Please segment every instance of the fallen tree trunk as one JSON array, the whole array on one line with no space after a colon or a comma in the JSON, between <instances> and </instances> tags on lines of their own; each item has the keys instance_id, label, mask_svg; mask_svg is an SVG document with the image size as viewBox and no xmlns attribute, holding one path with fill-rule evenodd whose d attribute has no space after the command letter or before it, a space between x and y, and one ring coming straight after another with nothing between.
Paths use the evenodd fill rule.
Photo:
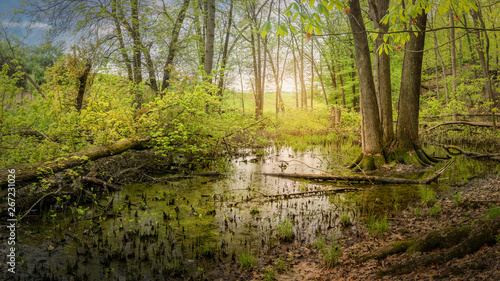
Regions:
<instances>
[{"instance_id":1,"label":"fallen tree trunk","mask_svg":"<svg viewBox=\"0 0 500 281\"><path fill-rule=\"evenodd\" d=\"M262 175L278 177L289 178L302 179L313 180L334 181L357 182L368 182L374 184L378 183L379 184L430 184L455 161L451 160L442 168L430 176L425 179L419 180L412 179L394 178L374 176L343 175L315 174L304 174L276 173L258 173Z\"/></svg>"},{"instance_id":2,"label":"fallen tree trunk","mask_svg":"<svg viewBox=\"0 0 500 281\"><path fill-rule=\"evenodd\" d=\"M327 189L321 190L317 190L301 192L294 193L274 194L269 195L253 190L252 191L262 195L259 197L247 197L247 198L237 202L229 203L228 204L229 207L233 207L243 202L248 202L257 199L264 198L268 200L275 200L288 199L305 197L312 196L322 195L347 192L362 191L362 189L355 188L351 187L345 188Z\"/></svg>"},{"instance_id":3,"label":"fallen tree trunk","mask_svg":"<svg viewBox=\"0 0 500 281\"><path fill-rule=\"evenodd\" d=\"M444 122L433 126L422 132L425 133L426 133L437 128L441 126L452 125L465 125L479 127L494 127L493 123L481 122L476 122L458 121L451 121L447 122Z\"/></svg>"},{"instance_id":4,"label":"fallen tree trunk","mask_svg":"<svg viewBox=\"0 0 500 281\"><path fill-rule=\"evenodd\" d=\"M405 263L396 265L381 271L381 275L396 274L401 274L410 272L421 266L427 266L433 264L443 264L455 258L460 258L477 251L485 244L493 244L496 242L495 237L500 230L500 215L498 217L478 223L473 226L468 226L459 228L443 230L448 234L440 237L445 240L448 236L452 238L444 242L440 242L433 248L439 248L443 247L448 249L440 252L428 255L420 256ZM431 235L433 238L439 237L439 235ZM426 239L420 239L420 241L426 241ZM432 239L428 241L436 241Z\"/></svg>"},{"instance_id":5,"label":"fallen tree trunk","mask_svg":"<svg viewBox=\"0 0 500 281\"><path fill-rule=\"evenodd\" d=\"M65 157L60 157L54 160L42 161L4 168L0 169L0 185L2 188L7 186L8 174L8 170L15 169L15 176L16 185L27 183L39 177L43 177L72 167L80 165L88 161L96 160L100 158L120 154L131 149L145 149L149 139L145 138L143 139L129 138L104 146L89 148L89 149L71 154ZM5 196L6 192L2 192L1 197Z\"/></svg>"}]
</instances>

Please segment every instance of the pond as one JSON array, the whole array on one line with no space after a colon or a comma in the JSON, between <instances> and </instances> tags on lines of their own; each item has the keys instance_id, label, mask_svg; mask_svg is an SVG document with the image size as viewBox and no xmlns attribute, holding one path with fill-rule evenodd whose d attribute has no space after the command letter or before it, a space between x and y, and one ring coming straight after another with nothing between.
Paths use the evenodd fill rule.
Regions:
<instances>
[{"instance_id":1,"label":"pond","mask_svg":"<svg viewBox=\"0 0 500 281\"><path fill-rule=\"evenodd\" d=\"M348 173L343 165L348 161L340 157L342 151L323 148L300 152L285 148L269 148L257 151L242 151L240 155L219 163L227 172L221 177L205 176L201 175L171 178L160 184L131 184L107 198L100 199L99 206L109 206L108 216L101 216L100 208L89 206L76 208L63 214L46 214L44 218L31 219L18 235L19 253L17 275L21 280L42 278L67 280L73 276L75 280L169 280L181 274L195 278L200 277L205 267L225 259L237 260L241 253L250 253L255 256L263 255L279 243L286 243L278 239L288 227L294 237L290 243L309 245L319 238L340 238L344 235L356 235L364 227L367 216L382 216L401 209L418 198L418 185L387 185L374 187L369 184L355 184L296 180L260 175L275 172L320 174L325 173L339 174ZM461 159L441 176L440 183L432 185L436 191L446 191L450 184L466 181L471 177L491 170L494 165L472 160ZM288 194L346 187L355 187L365 192L346 192L278 199L273 200L263 195ZM415 173L410 176L423 178L440 168L441 164L423 172ZM342 227L341 220L346 220L352 224L347 227Z\"/></svg>"}]
</instances>

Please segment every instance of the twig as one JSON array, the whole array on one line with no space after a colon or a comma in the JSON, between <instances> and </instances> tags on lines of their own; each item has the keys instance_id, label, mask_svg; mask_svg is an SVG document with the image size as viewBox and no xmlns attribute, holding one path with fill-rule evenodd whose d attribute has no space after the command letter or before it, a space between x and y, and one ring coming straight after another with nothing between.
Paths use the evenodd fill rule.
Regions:
<instances>
[{"instance_id":1,"label":"twig","mask_svg":"<svg viewBox=\"0 0 500 281\"><path fill-rule=\"evenodd\" d=\"M18 219L18 221L20 221L35 207L41 200L50 195L57 194L62 188L63 187L59 187L58 190L54 191L55 192L48 193L44 195L39 199L27 210L23 216Z\"/></svg>"}]
</instances>

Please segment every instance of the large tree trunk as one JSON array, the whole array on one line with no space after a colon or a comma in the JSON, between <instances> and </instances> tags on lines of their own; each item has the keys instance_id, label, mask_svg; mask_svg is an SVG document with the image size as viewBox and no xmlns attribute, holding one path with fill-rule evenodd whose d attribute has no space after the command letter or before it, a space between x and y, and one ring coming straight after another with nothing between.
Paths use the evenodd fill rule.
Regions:
<instances>
[{"instance_id":1,"label":"large tree trunk","mask_svg":"<svg viewBox=\"0 0 500 281\"><path fill-rule=\"evenodd\" d=\"M348 15L354 42L356 65L358 74L360 90L360 100L362 120L361 124L362 138L362 153L351 167L359 167L363 169L375 169L378 164L385 161L383 154L382 137L382 132L380 124L379 112L375 88L372 71L370 53L366 32L359 2L358 0L349 0L350 11Z\"/></svg>"},{"instance_id":2,"label":"large tree trunk","mask_svg":"<svg viewBox=\"0 0 500 281\"><path fill-rule=\"evenodd\" d=\"M170 78L173 65L172 66L178 46L178 41L180 30L186 14L190 1L191 0L184 0L183 4L180 10L173 28L167 56L167 59L165 63L164 69L164 73L162 81L162 85L161 92L165 91L169 87L170 83Z\"/></svg>"},{"instance_id":3,"label":"large tree trunk","mask_svg":"<svg viewBox=\"0 0 500 281\"><path fill-rule=\"evenodd\" d=\"M474 23L474 27L476 28L474 32L476 39L476 48L479 58L481 66L483 77L485 81L484 89L485 95L485 101L492 101L492 92L491 81L489 73L489 61L488 57L489 45L487 39L485 45L479 28L485 28L484 23L482 19L482 15L480 10L477 12L471 9L471 15L473 19ZM485 32L484 37L488 38Z\"/></svg>"},{"instance_id":4,"label":"large tree trunk","mask_svg":"<svg viewBox=\"0 0 500 281\"><path fill-rule=\"evenodd\" d=\"M397 138L397 143L396 148L403 152L414 151L415 147L420 145L418 131L419 102L421 93L421 73L423 57L423 49L425 41L425 34L427 15L424 11L420 15L415 18L417 26L422 30L415 35L414 32L409 32L410 38L405 47L405 52L403 60L403 66L401 78L401 83L398 107Z\"/></svg>"}]
</instances>

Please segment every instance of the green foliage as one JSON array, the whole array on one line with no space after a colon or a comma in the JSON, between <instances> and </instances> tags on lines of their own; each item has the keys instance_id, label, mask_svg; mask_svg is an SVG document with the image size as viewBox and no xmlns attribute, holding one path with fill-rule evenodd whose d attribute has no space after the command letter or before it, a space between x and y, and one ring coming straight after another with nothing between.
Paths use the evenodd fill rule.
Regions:
<instances>
[{"instance_id":1,"label":"green foliage","mask_svg":"<svg viewBox=\"0 0 500 281\"><path fill-rule=\"evenodd\" d=\"M186 268L185 264L181 261L177 259L172 260L174 261L168 262L167 261L166 268L167 272L172 276L177 277L177 276L181 276L186 270Z\"/></svg>"},{"instance_id":2,"label":"green foliage","mask_svg":"<svg viewBox=\"0 0 500 281\"><path fill-rule=\"evenodd\" d=\"M424 186L420 186L422 187L419 187L419 194L424 205L429 206L433 205L436 201L436 192L430 188Z\"/></svg>"},{"instance_id":3,"label":"green foliage","mask_svg":"<svg viewBox=\"0 0 500 281\"><path fill-rule=\"evenodd\" d=\"M285 219L285 220L279 223L278 224L276 228L277 233L277 237L281 240L285 242L289 242L293 240L295 236L294 232L293 231L293 222L288 218Z\"/></svg>"},{"instance_id":4,"label":"green foliage","mask_svg":"<svg viewBox=\"0 0 500 281\"><path fill-rule=\"evenodd\" d=\"M256 258L252 256L252 254L247 252L243 252L243 253L239 255L240 267L241 270L247 270L251 271L257 263L257 259Z\"/></svg>"}]
</instances>

